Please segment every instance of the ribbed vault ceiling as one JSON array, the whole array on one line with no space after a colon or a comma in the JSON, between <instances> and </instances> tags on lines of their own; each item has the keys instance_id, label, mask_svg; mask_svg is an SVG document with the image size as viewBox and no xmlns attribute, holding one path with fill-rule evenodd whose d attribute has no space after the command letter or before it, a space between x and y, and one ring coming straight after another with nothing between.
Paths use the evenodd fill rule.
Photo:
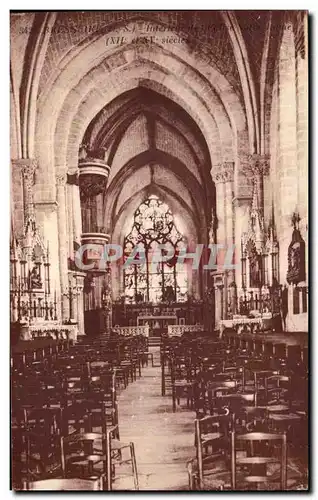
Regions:
<instances>
[{"instance_id":1,"label":"ribbed vault ceiling","mask_svg":"<svg viewBox=\"0 0 318 500\"><path fill-rule=\"evenodd\" d=\"M210 217L214 196L214 189L210 174L211 165L207 148L203 135L192 119L180 106L161 95L146 88L141 87L122 94L99 112L89 125L85 133L83 142L94 155L105 159L110 167L109 181L105 194L105 224L112 233L115 229L116 224L123 225L122 218L128 209L130 214L147 195L156 194L173 204L176 215L185 220L192 221L186 224L188 234L195 228L206 228Z\"/></svg>"}]
</instances>

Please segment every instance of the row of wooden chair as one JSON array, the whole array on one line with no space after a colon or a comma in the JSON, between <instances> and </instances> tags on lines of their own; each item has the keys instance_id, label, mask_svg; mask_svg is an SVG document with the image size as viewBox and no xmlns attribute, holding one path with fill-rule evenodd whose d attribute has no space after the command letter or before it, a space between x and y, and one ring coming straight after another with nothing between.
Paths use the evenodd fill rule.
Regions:
<instances>
[{"instance_id":1,"label":"row of wooden chair","mask_svg":"<svg viewBox=\"0 0 318 500\"><path fill-rule=\"evenodd\" d=\"M129 347L129 339L125 339L120 346L114 342L110 349L108 342L100 342L95 358L93 352L98 344L88 342L70 347L68 352L55 352L41 360L34 358L21 365L17 364L12 372L12 433L13 481L16 489L36 487L33 480L44 478L52 479L92 480L96 476L99 482L94 487L111 490L115 475L115 465L126 463L130 464L135 489L138 489L138 476L133 442L124 443L120 441L118 412L116 392L118 388L118 379L123 378L125 388L129 382L127 374L131 375L131 381L135 380L137 363L134 363L136 351L133 338ZM116 350L116 356L108 356Z\"/></svg>"},{"instance_id":2,"label":"row of wooden chair","mask_svg":"<svg viewBox=\"0 0 318 500\"><path fill-rule=\"evenodd\" d=\"M196 458L188 463L189 481L189 489L227 489L231 490L272 489L286 489L291 487L291 477L287 477L287 448L298 453L301 447L308 453L308 443L306 434L308 409L307 395L308 383L306 366L298 359L296 364L287 362L280 351L275 354L262 351L257 352L247 349L247 345L238 345L225 339L191 337L165 339L161 346L162 394L171 393L173 413L179 408L183 398L186 402L186 409L196 411L195 429ZM302 476L296 479L306 485L306 470Z\"/></svg>"}]
</instances>

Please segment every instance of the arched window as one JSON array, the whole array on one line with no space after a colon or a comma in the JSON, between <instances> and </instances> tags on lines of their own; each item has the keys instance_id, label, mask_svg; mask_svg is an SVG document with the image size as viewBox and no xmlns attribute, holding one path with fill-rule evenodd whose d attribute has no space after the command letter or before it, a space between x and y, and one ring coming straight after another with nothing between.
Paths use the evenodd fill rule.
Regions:
<instances>
[{"instance_id":1,"label":"arched window","mask_svg":"<svg viewBox=\"0 0 318 500\"><path fill-rule=\"evenodd\" d=\"M181 302L187 300L187 273L185 264L177 262L178 251L185 246L185 239L176 227L172 213L167 204L153 195L144 201L135 212L131 232L124 238L124 256L126 260L136 247L145 257L141 264L131 264L124 268L124 279L125 299L128 303L151 302L155 303L162 302ZM159 245L165 245L163 252L167 256L174 256L165 262L153 262L152 257Z\"/></svg>"}]
</instances>

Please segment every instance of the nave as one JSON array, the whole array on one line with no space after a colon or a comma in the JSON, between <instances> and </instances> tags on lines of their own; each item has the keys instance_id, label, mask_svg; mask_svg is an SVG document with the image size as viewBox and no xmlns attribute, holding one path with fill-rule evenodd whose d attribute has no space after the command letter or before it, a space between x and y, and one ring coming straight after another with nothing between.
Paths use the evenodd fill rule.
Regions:
<instances>
[{"instance_id":1,"label":"nave","mask_svg":"<svg viewBox=\"0 0 318 500\"><path fill-rule=\"evenodd\" d=\"M189 335L162 339L160 347L149 347L146 339L136 337L124 338L112 335L110 339L86 339L71 346L68 341L50 342L12 355L12 374L14 401L12 412L12 480L14 489L85 489L127 490L136 489L152 491L165 490L303 490L308 488L308 429L307 372L306 362L301 357L270 354L266 348L263 353L253 351L244 339L228 336L223 339ZM41 379L35 375L41 371Z\"/></svg>"}]
</instances>

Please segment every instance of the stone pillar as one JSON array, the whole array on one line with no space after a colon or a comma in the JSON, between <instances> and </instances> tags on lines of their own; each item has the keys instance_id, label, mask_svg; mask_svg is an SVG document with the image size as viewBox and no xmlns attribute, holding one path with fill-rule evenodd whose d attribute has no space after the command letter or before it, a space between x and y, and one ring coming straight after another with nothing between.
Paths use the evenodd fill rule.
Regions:
<instances>
[{"instance_id":1,"label":"stone pillar","mask_svg":"<svg viewBox=\"0 0 318 500\"><path fill-rule=\"evenodd\" d=\"M68 255L72 262L74 262L75 250L80 246L81 242L82 226L82 222L80 200L79 188L78 171L72 174L68 173L67 176L67 186L66 186L68 227Z\"/></svg>"},{"instance_id":2,"label":"stone pillar","mask_svg":"<svg viewBox=\"0 0 318 500\"><path fill-rule=\"evenodd\" d=\"M71 186L72 196L72 201L73 217L72 221L73 231L73 242L79 245L81 244L82 226L81 204L80 199L80 194L78 177L77 174L75 180Z\"/></svg>"},{"instance_id":3,"label":"stone pillar","mask_svg":"<svg viewBox=\"0 0 318 500\"><path fill-rule=\"evenodd\" d=\"M78 222L83 214L82 222L81 245L93 245L100 254L94 257L91 252L90 260L96 260L97 267L101 271L106 273L106 269L99 268L99 261L101 256L104 255L104 245L108 243L109 237L104 226L104 195L107 184L110 167L101 159L90 156L79 158L79 197L73 185L74 234L78 235ZM92 306L96 315L100 316L100 307L102 306L100 298L95 296L96 301L94 300ZM83 307L83 301L78 302L78 308ZM78 315L82 314L79 308ZM86 307L91 305L86 303ZM95 293L94 289L91 293Z\"/></svg>"},{"instance_id":4,"label":"stone pillar","mask_svg":"<svg viewBox=\"0 0 318 500\"><path fill-rule=\"evenodd\" d=\"M73 239L74 241L73 234L73 193L72 184L73 176L67 173L66 196L66 201L68 224L68 257L72 260L74 260L74 246ZM77 177L76 175L75 173L75 177Z\"/></svg>"},{"instance_id":5,"label":"stone pillar","mask_svg":"<svg viewBox=\"0 0 318 500\"><path fill-rule=\"evenodd\" d=\"M215 285L215 328L219 330L219 323L223 318L224 320L224 286L222 283L220 284Z\"/></svg>"},{"instance_id":6,"label":"stone pillar","mask_svg":"<svg viewBox=\"0 0 318 500\"><path fill-rule=\"evenodd\" d=\"M286 278L288 246L291 239L290 221L294 212L298 212L298 199L299 187L298 183L299 167L297 155L297 109L295 43L293 26L291 22L286 22L283 30L278 62L279 89L278 96L278 162L277 166L278 180L278 187L280 195L280 219L277 221L279 225L277 233L278 234L280 253L280 282L284 283ZM303 182L307 183L307 179Z\"/></svg>"},{"instance_id":7,"label":"stone pillar","mask_svg":"<svg viewBox=\"0 0 318 500\"><path fill-rule=\"evenodd\" d=\"M104 221L103 199L103 195L105 191L108 179L109 171L110 167L102 160L94 158L86 158L79 161L79 176L80 198L82 204L82 208L87 211L87 216L83 222L83 233L90 234L105 234ZM79 199L74 205L74 212L76 212L76 206L79 206Z\"/></svg>"},{"instance_id":8,"label":"stone pillar","mask_svg":"<svg viewBox=\"0 0 318 500\"><path fill-rule=\"evenodd\" d=\"M35 210L36 220L42 234L43 241L45 245L49 246L50 260L51 265L50 268L50 274L51 290L52 294L56 291L57 305L57 315L60 320L61 316L61 297L60 274L59 261L60 263L59 242L58 209L57 201L48 201L37 202L34 204Z\"/></svg>"},{"instance_id":9,"label":"stone pillar","mask_svg":"<svg viewBox=\"0 0 318 500\"><path fill-rule=\"evenodd\" d=\"M216 213L217 221L216 228L216 242L224 244L226 240L226 215L225 210L224 187L224 178L223 173L222 166L219 165L214 167L211 171L211 175L216 187Z\"/></svg>"},{"instance_id":10,"label":"stone pillar","mask_svg":"<svg viewBox=\"0 0 318 500\"><path fill-rule=\"evenodd\" d=\"M69 302L68 295L69 291L68 272L68 242L67 235L66 212L66 173L56 176L57 201L58 207L58 227L59 249L59 261L60 275L61 291L62 295L61 300L61 305L62 321L68 321L70 318Z\"/></svg>"},{"instance_id":11,"label":"stone pillar","mask_svg":"<svg viewBox=\"0 0 318 500\"><path fill-rule=\"evenodd\" d=\"M217 243L224 245L224 251L218 251L217 264L223 268L217 270L224 273L225 277L225 284L223 292L223 319L227 318L228 289L227 284L231 284L235 283L235 274L234 269L230 269L226 270L224 267L224 259L227 251L230 247L232 249L235 242L234 237L234 214L233 209L234 169L234 162L224 162L224 163L215 167L211 171L212 177L216 185L216 201L217 223ZM235 300L231 297L232 304ZM230 290L234 290L233 285Z\"/></svg>"},{"instance_id":12,"label":"stone pillar","mask_svg":"<svg viewBox=\"0 0 318 500\"><path fill-rule=\"evenodd\" d=\"M241 261L242 257L241 242L243 233L247 231L248 225L248 221L249 209L251 202L251 197L241 198L236 197L233 202L234 206L235 227L236 257L236 262L237 266L235 270L235 279L238 289L242 288L242 276Z\"/></svg>"}]
</instances>

